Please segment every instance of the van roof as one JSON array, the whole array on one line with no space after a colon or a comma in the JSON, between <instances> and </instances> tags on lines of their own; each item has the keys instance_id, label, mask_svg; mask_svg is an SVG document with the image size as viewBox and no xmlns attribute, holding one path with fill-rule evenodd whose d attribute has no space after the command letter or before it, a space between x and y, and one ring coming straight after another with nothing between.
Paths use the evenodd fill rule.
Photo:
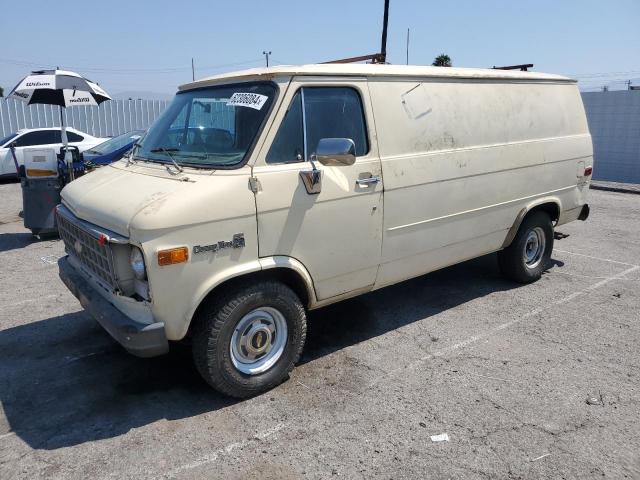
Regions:
<instances>
[{"instance_id":1,"label":"van roof","mask_svg":"<svg viewBox=\"0 0 640 480\"><path fill-rule=\"evenodd\" d=\"M509 70L462 68L404 65L374 64L320 64L298 65L281 65L265 68L257 68L225 73L205 78L179 86L179 90L185 90L233 81L246 80L270 79L279 76L351 76L366 77L383 76L406 77L453 78L482 79L494 79L574 82L576 81L564 76L534 72L526 72Z\"/></svg>"}]
</instances>

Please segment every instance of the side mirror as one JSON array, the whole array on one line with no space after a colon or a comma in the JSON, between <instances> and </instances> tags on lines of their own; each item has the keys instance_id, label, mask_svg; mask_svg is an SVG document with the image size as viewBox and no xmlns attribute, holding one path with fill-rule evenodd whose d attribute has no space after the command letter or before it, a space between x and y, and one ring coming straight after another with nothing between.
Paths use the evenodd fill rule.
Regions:
<instances>
[{"instance_id":1,"label":"side mirror","mask_svg":"<svg viewBox=\"0 0 640 480\"><path fill-rule=\"evenodd\" d=\"M356 159L355 150L355 144L352 139L344 138L322 138L318 143L315 155L315 160L326 166L349 166L354 164Z\"/></svg>"}]
</instances>

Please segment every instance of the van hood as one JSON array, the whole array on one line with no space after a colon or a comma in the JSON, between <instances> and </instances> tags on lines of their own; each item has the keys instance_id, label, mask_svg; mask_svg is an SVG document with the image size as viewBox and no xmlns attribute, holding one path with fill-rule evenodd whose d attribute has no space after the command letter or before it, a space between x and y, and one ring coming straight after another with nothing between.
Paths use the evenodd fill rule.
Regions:
<instances>
[{"instance_id":1,"label":"van hood","mask_svg":"<svg viewBox=\"0 0 640 480\"><path fill-rule=\"evenodd\" d=\"M129 236L131 222L137 213L145 208L170 196L178 194L194 186L198 179L198 175L171 175L163 166L153 167L134 167L122 168L114 164L99 169L69 183L61 192L63 204L79 218L124 236Z\"/></svg>"}]
</instances>

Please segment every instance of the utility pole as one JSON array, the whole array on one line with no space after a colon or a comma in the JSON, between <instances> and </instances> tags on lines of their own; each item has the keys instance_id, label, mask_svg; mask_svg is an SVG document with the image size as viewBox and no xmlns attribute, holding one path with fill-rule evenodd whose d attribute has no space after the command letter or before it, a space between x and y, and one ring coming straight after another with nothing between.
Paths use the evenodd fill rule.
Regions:
<instances>
[{"instance_id":1,"label":"utility pole","mask_svg":"<svg viewBox=\"0 0 640 480\"><path fill-rule=\"evenodd\" d=\"M381 63L386 63L386 55L387 33L388 20L389 6L389 0L385 0L384 8L383 27L381 44L380 57Z\"/></svg>"},{"instance_id":2,"label":"utility pole","mask_svg":"<svg viewBox=\"0 0 640 480\"><path fill-rule=\"evenodd\" d=\"M269 56L270 56L272 52L270 51L262 51L263 55L265 55L266 61L266 67L269 67Z\"/></svg>"},{"instance_id":3,"label":"utility pole","mask_svg":"<svg viewBox=\"0 0 640 480\"><path fill-rule=\"evenodd\" d=\"M407 28L406 45L406 65L410 64L409 63L409 50L410 34L410 30L411 29Z\"/></svg>"},{"instance_id":4,"label":"utility pole","mask_svg":"<svg viewBox=\"0 0 640 480\"><path fill-rule=\"evenodd\" d=\"M193 56L191 60L192 72L192 81L195 81L195 71L194 64L194 60Z\"/></svg>"}]
</instances>

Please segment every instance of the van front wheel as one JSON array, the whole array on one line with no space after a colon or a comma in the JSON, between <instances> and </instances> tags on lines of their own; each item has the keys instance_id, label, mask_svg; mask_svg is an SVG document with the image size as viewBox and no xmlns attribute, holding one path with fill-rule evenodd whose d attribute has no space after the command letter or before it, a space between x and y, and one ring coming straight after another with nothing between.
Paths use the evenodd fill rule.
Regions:
<instances>
[{"instance_id":1,"label":"van front wheel","mask_svg":"<svg viewBox=\"0 0 640 480\"><path fill-rule=\"evenodd\" d=\"M542 211L534 211L524 219L511 245L498 253L498 262L501 272L508 278L519 283L527 284L538 280L549 263L553 247L554 238L552 222L548 214Z\"/></svg>"},{"instance_id":2,"label":"van front wheel","mask_svg":"<svg viewBox=\"0 0 640 480\"><path fill-rule=\"evenodd\" d=\"M306 315L300 300L292 290L279 282L265 281L238 288L226 296L203 307L196 318L192 345L194 362L199 372L210 385L222 393L239 398L250 397L274 387L285 380L299 358L306 338Z\"/></svg>"}]
</instances>

